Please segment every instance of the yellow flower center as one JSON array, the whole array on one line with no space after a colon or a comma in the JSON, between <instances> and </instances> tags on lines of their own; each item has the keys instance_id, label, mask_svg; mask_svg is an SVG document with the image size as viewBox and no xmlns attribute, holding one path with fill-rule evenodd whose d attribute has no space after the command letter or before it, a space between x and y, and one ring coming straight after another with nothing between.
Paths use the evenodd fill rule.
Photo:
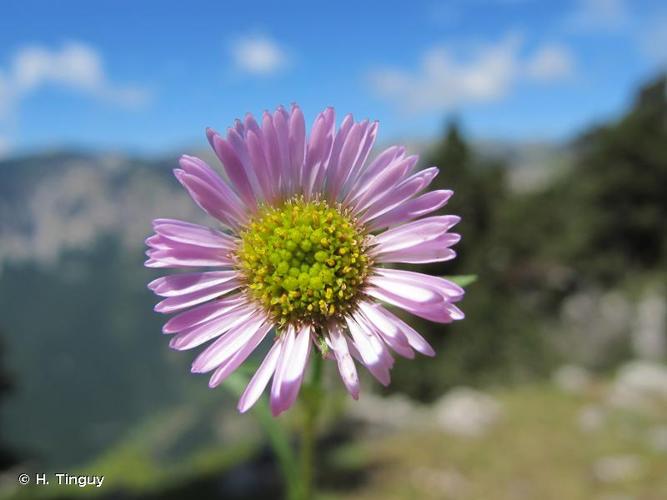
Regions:
<instances>
[{"instance_id":1,"label":"yellow flower center","mask_svg":"<svg viewBox=\"0 0 667 500\"><path fill-rule=\"evenodd\" d=\"M352 218L340 208L331 206L323 201L305 201L297 196L276 207L262 207L254 218L240 234L241 240L237 256L240 269L245 278L250 295L261 303L279 325L308 323L316 325L335 315L342 315L352 309L368 274L370 261L365 251L365 235L357 226Z\"/></svg>"}]
</instances>

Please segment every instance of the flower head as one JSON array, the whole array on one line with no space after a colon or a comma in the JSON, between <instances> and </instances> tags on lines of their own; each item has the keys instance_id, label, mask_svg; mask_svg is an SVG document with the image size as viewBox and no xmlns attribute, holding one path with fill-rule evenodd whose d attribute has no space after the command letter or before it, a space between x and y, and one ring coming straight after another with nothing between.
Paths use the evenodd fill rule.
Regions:
<instances>
[{"instance_id":1,"label":"flower head","mask_svg":"<svg viewBox=\"0 0 667 500\"><path fill-rule=\"evenodd\" d=\"M463 297L463 289L446 279L388 267L396 263L423 263L450 260L456 256L451 248L461 237L448 231L460 220L455 216L425 216L442 207L453 193L445 189L421 194L439 172L435 167L413 172L418 157L406 155L404 148L392 146L367 163L377 133L377 122L356 122L348 114L336 131L334 109L328 108L317 116L308 138L301 110L295 105L289 112L280 106L273 115L265 111L259 123L250 114L229 129L225 138L209 129L207 136L226 173L226 180L200 159L183 155L175 175L197 204L219 222L216 229L177 220L158 219L153 222L155 234L147 239L148 268L197 268L201 270L164 276L151 282L148 287L164 299L154 307L160 313L178 313L166 322L162 332L173 335L169 346L180 351L210 343L194 360L192 372L213 372L209 385L214 388L245 361L273 329L271 347L238 403L242 413L254 405L272 378L270 404L274 416L289 408L296 400L313 346L325 357L336 361L345 387L356 400L360 391L355 359L383 384L388 385L394 360L391 353L413 359L415 351L431 357L435 352L422 336L383 305L397 306L412 314L441 324L464 318L455 303Z\"/></svg>"}]
</instances>

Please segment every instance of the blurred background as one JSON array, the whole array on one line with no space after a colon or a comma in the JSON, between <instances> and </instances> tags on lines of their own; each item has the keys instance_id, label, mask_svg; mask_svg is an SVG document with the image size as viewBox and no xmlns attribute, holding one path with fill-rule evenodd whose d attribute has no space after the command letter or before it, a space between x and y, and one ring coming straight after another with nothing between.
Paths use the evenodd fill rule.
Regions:
<instances>
[{"instance_id":1,"label":"blurred background","mask_svg":"<svg viewBox=\"0 0 667 500\"><path fill-rule=\"evenodd\" d=\"M253 415L238 416L233 391L208 389L205 378L189 375L190 354L170 352L145 284L158 274L143 268L143 241L155 216L207 222L170 175L181 153L211 158L203 132L206 126L224 130L234 118L298 101L309 122L326 106L381 121L378 149L396 142L421 155L421 167L440 166L437 188L453 188L456 194L444 212L463 215L458 259L426 270L441 275L477 274L462 304L468 318L450 327L412 320L438 350L435 359L397 360L391 387L383 390L366 377L360 402L346 399L333 372L327 374L330 397L320 435L317 480L321 499L534 499L655 500L667 498L667 8L660 1L578 0L555 2L516 0L337 2L109 2L5 0L0 5L0 461L0 497L15 499L98 497L104 499L281 498L283 489L273 456ZM16 478L21 471L105 474L103 488L19 487ZM288 428L299 427L299 408L279 419Z\"/></svg>"}]
</instances>

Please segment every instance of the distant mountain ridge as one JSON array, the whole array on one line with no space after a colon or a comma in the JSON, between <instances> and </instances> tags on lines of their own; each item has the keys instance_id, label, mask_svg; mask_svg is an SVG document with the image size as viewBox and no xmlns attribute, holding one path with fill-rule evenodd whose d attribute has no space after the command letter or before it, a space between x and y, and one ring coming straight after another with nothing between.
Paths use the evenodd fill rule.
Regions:
<instances>
[{"instance_id":1,"label":"distant mountain ridge","mask_svg":"<svg viewBox=\"0 0 667 500\"><path fill-rule=\"evenodd\" d=\"M177 158L147 160L117 155L102 155L61 152L61 153L30 156L0 162L0 174L3 180L0 186L0 268L6 262L34 261L45 263L53 263L63 251L82 249L92 246L99 237L110 234L117 235L126 249L138 250L150 231L150 221L156 217L176 217L202 220L201 213L171 176L171 169L177 166Z\"/></svg>"},{"instance_id":2,"label":"distant mountain ridge","mask_svg":"<svg viewBox=\"0 0 667 500\"><path fill-rule=\"evenodd\" d=\"M157 217L172 217L204 222L205 218L172 176L170 171L178 165L177 155L149 158L110 153L61 151L10 158L0 161L0 271L6 262L34 261L46 264L53 263L63 251L84 249L92 245L98 237L109 234L117 235L125 248L137 251L150 231L150 221ZM511 183L518 189L530 189L544 182L552 168L562 163L563 149L549 144L522 144L479 142L480 154L496 157L508 163ZM429 142L412 142L409 146L411 150L429 151ZM209 151L194 152L217 166L217 161Z\"/></svg>"}]
</instances>

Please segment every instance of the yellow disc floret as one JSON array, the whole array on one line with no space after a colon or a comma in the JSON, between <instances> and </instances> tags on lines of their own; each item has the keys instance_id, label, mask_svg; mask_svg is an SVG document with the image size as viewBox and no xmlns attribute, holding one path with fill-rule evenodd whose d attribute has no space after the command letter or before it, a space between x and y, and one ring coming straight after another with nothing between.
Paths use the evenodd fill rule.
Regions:
<instances>
[{"instance_id":1,"label":"yellow disc floret","mask_svg":"<svg viewBox=\"0 0 667 500\"><path fill-rule=\"evenodd\" d=\"M246 280L250 296L261 303L279 325L309 323L317 325L330 317L344 314L354 307L355 302L368 273L369 260L365 252L364 235L358 228L353 219L337 206L331 206L323 201L305 201L300 198L293 198L276 207L262 207L253 219L240 234L241 240L237 256L239 267Z\"/></svg>"}]
</instances>

